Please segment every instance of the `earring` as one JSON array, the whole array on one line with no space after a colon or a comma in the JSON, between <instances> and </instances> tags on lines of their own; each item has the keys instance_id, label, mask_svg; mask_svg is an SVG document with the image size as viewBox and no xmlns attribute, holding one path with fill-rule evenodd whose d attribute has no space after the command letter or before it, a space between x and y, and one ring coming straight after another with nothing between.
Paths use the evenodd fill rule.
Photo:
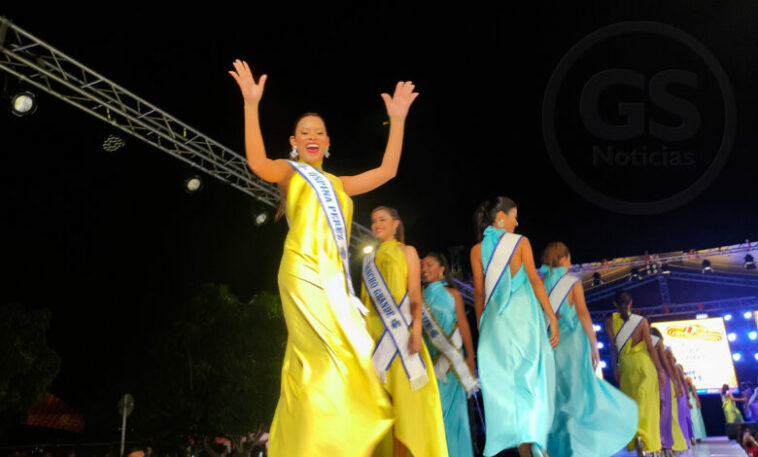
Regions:
<instances>
[{"instance_id":1,"label":"earring","mask_svg":"<svg viewBox=\"0 0 758 457\"><path fill-rule=\"evenodd\" d=\"M292 146L292 148L289 154L290 158L295 159L297 159L299 156L298 149L297 151L297 146Z\"/></svg>"},{"instance_id":2,"label":"earring","mask_svg":"<svg viewBox=\"0 0 758 457\"><path fill-rule=\"evenodd\" d=\"M444 277L443 273L440 273L439 275L439 279L443 279Z\"/></svg>"},{"instance_id":3,"label":"earring","mask_svg":"<svg viewBox=\"0 0 758 457\"><path fill-rule=\"evenodd\" d=\"M329 147L330 146L327 146L324 153L324 157L327 158L330 156Z\"/></svg>"},{"instance_id":4,"label":"earring","mask_svg":"<svg viewBox=\"0 0 758 457\"><path fill-rule=\"evenodd\" d=\"M499 228L503 228L505 224L504 220L500 219L501 220L496 221L496 226Z\"/></svg>"}]
</instances>

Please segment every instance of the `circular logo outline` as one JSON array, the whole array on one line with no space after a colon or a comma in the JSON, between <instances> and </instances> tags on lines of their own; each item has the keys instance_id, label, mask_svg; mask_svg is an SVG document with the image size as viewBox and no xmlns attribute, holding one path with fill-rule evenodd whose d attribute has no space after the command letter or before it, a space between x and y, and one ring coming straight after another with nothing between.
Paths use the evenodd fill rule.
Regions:
<instances>
[{"instance_id":1,"label":"circular logo outline","mask_svg":"<svg viewBox=\"0 0 758 457\"><path fill-rule=\"evenodd\" d=\"M622 214L645 215L658 214L681 206L703 192L713 181L725 165L734 143L736 130L737 114L733 91L727 75L714 55L701 43L691 35L675 27L658 22L638 21L626 21L605 26L591 33L572 46L555 68L548 82L543 99L542 112L543 139L550 158L559 174L572 189L585 199L604 209ZM722 93L724 109L724 129L720 146L713 161L703 174L685 189L669 197L649 202L638 202L623 200L606 195L592 187L575 173L564 157L555 131L555 110L558 93L566 75L577 59L593 46L606 39L631 33L644 33L662 36L676 41L684 45L703 60L714 76Z\"/></svg>"}]
</instances>

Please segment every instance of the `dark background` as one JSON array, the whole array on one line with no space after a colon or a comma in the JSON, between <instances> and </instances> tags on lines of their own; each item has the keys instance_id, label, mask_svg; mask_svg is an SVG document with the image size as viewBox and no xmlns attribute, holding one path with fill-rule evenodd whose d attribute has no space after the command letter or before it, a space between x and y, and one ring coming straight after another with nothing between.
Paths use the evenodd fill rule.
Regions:
<instances>
[{"instance_id":1,"label":"dark background","mask_svg":"<svg viewBox=\"0 0 758 457\"><path fill-rule=\"evenodd\" d=\"M462 3L453 8L385 4L338 9L319 4L220 6L162 11L130 5L129 10L100 13L65 7L49 9L4 5L0 13L39 38L236 151L243 153L243 122L240 92L227 72L235 58L247 59L254 71L270 75L261 107L262 128L270 156L285 157L294 118L305 111L317 111L325 117L333 145L324 168L337 175L356 173L379 164L386 139L385 112L379 93L392 90L397 80L413 79L420 94L409 115L399 176L375 192L355 198L355 221L367 226L370 209L381 204L397 207L404 220L408 241L422 253L463 244L465 266L468 249L474 242L471 214L481 199L505 194L519 203L519 232L529 237L537 255L548 241L560 239L571 248L574 263L628 255L735 244L756 236L758 225L755 184L756 90L758 6L746 2L594 2L562 5L543 3L490 9ZM61 355L64 365L51 390L84 412L114 409L116 400L139 375L150 333L161 331L174 306L207 281L226 283L243 299L260 290L276 290L276 272L286 228L284 221L255 228L252 218L262 207L248 196L208 176L201 194L188 195L182 183L194 171L168 155L128 136L125 149L106 154L100 145L110 131L107 125L53 97L36 91L40 107L32 117L20 118L0 112L0 176L3 273L0 300L53 309L49 344ZM665 22L694 36L716 56L731 82L738 109L736 139L727 163L711 185L685 205L655 215L628 215L602 209L580 197L558 174L546 152L541 129L542 100L548 80L559 61L573 44L604 25L633 20ZM693 177L658 172L654 180L684 185ZM651 187L648 175L635 170L626 186ZM701 106L706 116L720 107ZM648 50L629 58L638 63ZM608 187L629 198L617 185Z\"/></svg>"}]
</instances>

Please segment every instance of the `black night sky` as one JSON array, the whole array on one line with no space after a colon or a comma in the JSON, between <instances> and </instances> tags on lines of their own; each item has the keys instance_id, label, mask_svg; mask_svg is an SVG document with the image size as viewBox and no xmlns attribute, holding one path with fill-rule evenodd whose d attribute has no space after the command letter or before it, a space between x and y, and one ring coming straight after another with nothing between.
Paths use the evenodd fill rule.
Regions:
<instances>
[{"instance_id":1,"label":"black night sky","mask_svg":"<svg viewBox=\"0 0 758 457\"><path fill-rule=\"evenodd\" d=\"M0 13L25 30L236 151L243 153L242 98L228 71L234 58L246 59L255 72L270 75L260 110L268 156L285 157L294 118L306 110L323 114L333 143L324 168L335 174L351 174L379 165L387 134L381 92L390 91L398 80L412 79L421 94L408 116L404 151L397 178L371 194L355 197L355 221L367 226L370 209L381 204L397 207L404 220L408 241L422 253L475 243L471 215L481 199L506 194L519 204L520 233L527 235L538 253L548 241L560 239L570 247L575 263L629 255L735 244L758 235L756 176L758 81L758 7L748 2L596 2L504 7L379 5L338 9L316 4L264 8L258 3L193 10L187 7L159 12L130 6L126 11L96 13L60 7L53 11L5 4ZM140 360L149 350L149 334L160 330L172 308L204 282L227 283L244 300L259 290L276 290L276 274L287 224L283 221L255 228L252 216L264 208L246 194L208 176L199 195L185 193L182 182L196 172L174 158L130 136L124 149L110 154L100 148L112 127L38 90L39 109L31 117L17 118L4 109L0 114L2 163L0 174L3 281L0 287L0 303L13 301L54 311L49 343L63 357L63 367L51 390L85 412L97 407L110 408L140 369ZM543 100L552 74L572 46L604 26L625 21L648 21L666 24L690 35L711 52L728 78L736 104L735 139L723 167L703 190L684 204L652 214L628 214L603 208L583 197L557 172L543 139ZM555 105L556 133L569 165L601 194L646 203L670 196L690 186L712 164L725 129L724 95L709 68L687 46L660 35L640 33L608 38L579 56L566 75ZM677 163L672 152L664 165L634 165L617 156L613 165L592 163L593 138L582 126L577 101L591 74L613 68L631 68L646 76L643 90L625 87L600 97L597 110L608 123L623 124L618 101L636 101L645 106L645 117L673 127L683 119L649 95L648 82L659 72L671 69L698 75L697 84L672 84L668 91L700 114L698 132L679 142L646 134L614 142L615 151L648 150L691 151L691 165Z\"/></svg>"}]
</instances>

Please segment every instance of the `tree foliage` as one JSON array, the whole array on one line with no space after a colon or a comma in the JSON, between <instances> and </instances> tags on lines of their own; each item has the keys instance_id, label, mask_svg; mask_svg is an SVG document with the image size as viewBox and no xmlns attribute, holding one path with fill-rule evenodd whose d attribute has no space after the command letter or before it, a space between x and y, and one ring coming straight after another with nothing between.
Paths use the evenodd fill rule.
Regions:
<instances>
[{"instance_id":1,"label":"tree foliage","mask_svg":"<svg viewBox=\"0 0 758 457\"><path fill-rule=\"evenodd\" d=\"M278 295L264 292L256 295L246 303L237 298L226 285L205 284L181 309L171 325L158 338L154 347L153 366L136 396L135 419L143 435L166 439L179 439L224 436L235 442L251 433L266 431L272 418L279 392L281 368L286 340L286 332Z\"/></svg>"},{"instance_id":2,"label":"tree foliage","mask_svg":"<svg viewBox=\"0 0 758 457\"><path fill-rule=\"evenodd\" d=\"M46 333L50 326L52 315L48 309L27 309L19 303L10 303L0 307L0 437L10 427L24 420L26 412L40 400L59 371L61 362L60 357L46 345Z\"/></svg>"}]
</instances>

